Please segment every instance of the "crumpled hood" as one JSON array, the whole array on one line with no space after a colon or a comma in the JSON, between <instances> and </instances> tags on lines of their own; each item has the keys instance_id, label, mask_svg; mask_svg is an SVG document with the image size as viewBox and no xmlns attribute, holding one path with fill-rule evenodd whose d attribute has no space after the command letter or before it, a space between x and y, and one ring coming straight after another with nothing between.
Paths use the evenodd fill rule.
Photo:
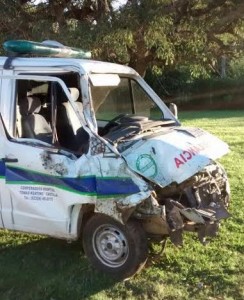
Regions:
<instances>
[{"instance_id":1,"label":"crumpled hood","mask_svg":"<svg viewBox=\"0 0 244 300\"><path fill-rule=\"evenodd\" d=\"M131 169L163 187L167 186L173 182L181 183L201 170L212 161L228 153L229 149L227 144L211 134L201 129L197 128L175 127L170 130L152 135L143 137L125 151L122 154Z\"/></svg>"}]
</instances>

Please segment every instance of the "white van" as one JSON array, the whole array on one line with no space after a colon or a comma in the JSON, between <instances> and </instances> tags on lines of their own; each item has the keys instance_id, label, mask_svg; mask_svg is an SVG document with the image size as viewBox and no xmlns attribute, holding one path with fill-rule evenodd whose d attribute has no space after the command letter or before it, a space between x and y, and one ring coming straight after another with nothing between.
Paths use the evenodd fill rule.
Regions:
<instances>
[{"instance_id":1,"label":"white van","mask_svg":"<svg viewBox=\"0 0 244 300\"><path fill-rule=\"evenodd\" d=\"M21 57L14 53L9 57L0 57L0 227L8 229L46 235L71 241L82 239L84 250L93 265L99 269L122 278L132 276L143 266L147 259L149 243L155 241L163 242L169 237L174 244L181 245L183 231L195 231L204 244L206 237L216 235L220 219L229 217L227 210L229 199L229 185L225 170L214 161L228 152L228 146L216 137L198 128L183 128L177 119L155 93L135 71L128 67L110 63L74 58Z\"/></svg>"}]
</instances>

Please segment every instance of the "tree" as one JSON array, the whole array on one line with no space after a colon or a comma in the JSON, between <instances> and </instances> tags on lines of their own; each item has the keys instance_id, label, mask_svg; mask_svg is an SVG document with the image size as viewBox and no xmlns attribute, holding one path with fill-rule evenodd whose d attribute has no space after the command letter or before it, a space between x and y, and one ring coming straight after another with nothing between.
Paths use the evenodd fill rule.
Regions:
<instances>
[{"instance_id":1,"label":"tree","mask_svg":"<svg viewBox=\"0 0 244 300\"><path fill-rule=\"evenodd\" d=\"M221 57L235 57L243 53L244 20L244 0L127 0L125 4L118 8L114 6L115 0L47 0L37 4L30 0L2 0L0 15L1 40L7 37L41 40L46 39L55 39L66 44L91 49L95 58L126 64L134 68L143 76L148 67L154 67L168 69L187 65L193 75L205 74L219 71L218 64Z\"/></svg>"},{"instance_id":2,"label":"tree","mask_svg":"<svg viewBox=\"0 0 244 300\"><path fill-rule=\"evenodd\" d=\"M112 32L103 36L98 34L97 40L100 44L103 56L111 59L118 60L124 63L128 62L130 66L134 67L140 74L144 74L148 66L157 66L166 68L170 68L182 65L188 65L194 75L206 72L210 67L215 72L219 70L216 66L221 56L232 57L243 50L243 29L244 1L238 1L215 0L211 1L194 1L183 0L167 1L163 0L147 1L141 1L131 0L115 15L112 21Z\"/></svg>"}]
</instances>

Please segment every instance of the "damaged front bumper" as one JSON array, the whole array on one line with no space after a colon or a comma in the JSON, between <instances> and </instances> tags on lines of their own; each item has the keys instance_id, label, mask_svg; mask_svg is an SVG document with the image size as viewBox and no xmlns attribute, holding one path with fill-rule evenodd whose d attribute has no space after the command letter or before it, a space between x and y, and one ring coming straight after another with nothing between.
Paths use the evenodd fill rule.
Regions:
<instances>
[{"instance_id":1,"label":"damaged front bumper","mask_svg":"<svg viewBox=\"0 0 244 300\"><path fill-rule=\"evenodd\" d=\"M183 246L183 231L196 232L201 243L206 245L208 237L215 237L217 234L221 220L230 217L229 213L222 203L210 203L207 207L195 208L184 207L182 204L172 199L166 199L165 206L152 204L152 200L147 199L140 207L139 206L133 214L134 217L142 220L143 229L147 232L149 238L163 239L169 237L172 243L177 246Z\"/></svg>"},{"instance_id":2,"label":"damaged front bumper","mask_svg":"<svg viewBox=\"0 0 244 300\"><path fill-rule=\"evenodd\" d=\"M221 220L231 216L227 210L230 197L229 185L227 176L223 168L218 164L213 164L208 166L202 171L196 174L185 182L179 185L175 185L164 189L159 189L148 199L138 207L134 213L134 217L142 220L143 226L149 237L161 237L161 239L169 236L172 242L177 246L183 246L183 231L196 232L200 241L204 244L207 242L207 238L216 236L219 226Z\"/></svg>"},{"instance_id":3,"label":"damaged front bumper","mask_svg":"<svg viewBox=\"0 0 244 300\"><path fill-rule=\"evenodd\" d=\"M207 237L215 237L217 233L219 226L219 221L226 218L231 217L227 210L222 203L216 203L212 202L209 206L202 208L186 208L178 202L171 199L167 199L166 208L167 213L166 215L166 219L169 226L169 236L171 240L175 245L179 246L183 246L183 236L182 238L183 231L197 232L199 240L204 244L207 242Z\"/></svg>"}]
</instances>

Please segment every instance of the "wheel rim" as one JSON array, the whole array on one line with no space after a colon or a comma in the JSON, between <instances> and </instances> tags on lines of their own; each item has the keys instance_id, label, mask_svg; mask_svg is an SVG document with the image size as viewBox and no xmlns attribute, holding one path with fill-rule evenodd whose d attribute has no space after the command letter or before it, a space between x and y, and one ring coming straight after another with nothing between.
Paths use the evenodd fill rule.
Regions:
<instances>
[{"instance_id":1,"label":"wheel rim","mask_svg":"<svg viewBox=\"0 0 244 300\"><path fill-rule=\"evenodd\" d=\"M104 264L110 267L115 268L122 266L126 261L128 257L129 251L128 242L125 236L122 231L118 228L114 226L110 225L100 225L96 230L93 235L92 242L94 251L98 259Z\"/></svg>"}]
</instances>

